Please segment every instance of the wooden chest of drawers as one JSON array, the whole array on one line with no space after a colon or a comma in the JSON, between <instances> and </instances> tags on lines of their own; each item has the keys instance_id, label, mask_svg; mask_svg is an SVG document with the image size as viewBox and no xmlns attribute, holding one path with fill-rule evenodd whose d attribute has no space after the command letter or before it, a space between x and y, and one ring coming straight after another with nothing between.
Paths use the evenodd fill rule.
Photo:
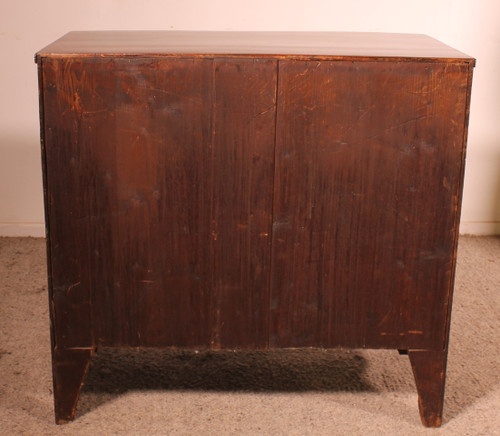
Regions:
<instances>
[{"instance_id":1,"label":"wooden chest of drawers","mask_svg":"<svg viewBox=\"0 0 500 436\"><path fill-rule=\"evenodd\" d=\"M320 33L172 32L72 32L36 54L39 71L41 128L47 232L55 407L57 423L73 419L78 396L90 358L98 347L163 347L222 348L323 347L392 348L409 355L417 385L422 423L435 427L441 423L448 338L459 221L473 59L424 35Z\"/></svg>"}]
</instances>

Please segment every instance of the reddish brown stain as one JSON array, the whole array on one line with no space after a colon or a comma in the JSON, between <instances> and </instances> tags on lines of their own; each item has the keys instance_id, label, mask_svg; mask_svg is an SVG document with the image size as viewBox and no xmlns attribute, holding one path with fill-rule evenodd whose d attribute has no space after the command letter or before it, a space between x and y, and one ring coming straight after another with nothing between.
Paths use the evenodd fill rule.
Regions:
<instances>
[{"instance_id":1,"label":"reddish brown stain","mask_svg":"<svg viewBox=\"0 0 500 436\"><path fill-rule=\"evenodd\" d=\"M395 348L409 353L415 375L423 423L433 427L441 422L448 335L465 154L466 130L473 60L455 53L446 58L376 55L376 50L348 55L265 54L206 54L96 53L64 54L64 41L39 55L45 201L47 219L53 358L57 421L72 419L81 383L94 348L104 346L176 346L198 348L340 347Z\"/></svg>"}]
</instances>

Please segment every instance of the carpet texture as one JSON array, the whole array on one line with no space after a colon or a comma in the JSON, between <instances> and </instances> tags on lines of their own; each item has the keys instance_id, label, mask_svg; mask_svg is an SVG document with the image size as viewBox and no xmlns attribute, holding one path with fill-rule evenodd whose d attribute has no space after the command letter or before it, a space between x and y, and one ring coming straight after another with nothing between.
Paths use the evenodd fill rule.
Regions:
<instances>
[{"instance_id":1,"label":"carpet texture","mask_svg":"<svg viewBox=\"0 0 500 436\"><path fill-rule=\"evenodd\" d=\"M105 350L94 356L80 399L75 422L62 426L54 425L52 395L48 308L44 240L29 238L0 238L0 435L350 435L500 435L500 237L460 237L459 250L449 354L443 427L435 430L425 429L420 423L415 386L408 358L393 351L356 350L293 350L262 352L216 352Z\"/></svg>"}]
</instances>

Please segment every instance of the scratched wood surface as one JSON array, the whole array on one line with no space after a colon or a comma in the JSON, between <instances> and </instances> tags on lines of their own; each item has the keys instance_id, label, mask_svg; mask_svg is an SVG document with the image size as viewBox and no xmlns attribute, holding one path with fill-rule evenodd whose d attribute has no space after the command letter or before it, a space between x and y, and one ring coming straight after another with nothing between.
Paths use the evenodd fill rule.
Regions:
<instances>
[{"instance_id":1,"label":"scratched wood surface","mask_svg":"<svg viewBox=\"0 0 500 436\"><path fill-rule=\"evenodd\" d=\"M220 347L266 347L268 342L268 311L263 309L268 303L276 79L276 61L243 60L157 59L46 59L43 65L47 187L49 194L49 214L56 343L60 346L75 347L133 345L156 345Z\"/></svg>"},{"instance_id":2,"label":"scratched wood surface","mask_svg":"<svg viewBox=\"0 0 500 436\"><path fill-rule=\"evenodd\" d=\"M463 160L468 70L467 64L280 61L277 128L271 316L271 345L276 346L333 346L443 349L445 343L450 287L454 266L454 253Z\"/></svg>"},{"instance_id":3,"label":"scratched wood surface","mask_svg":"<svg viewBox=\"0 0 500 436\"><path fill-rule=\"evenodd\" d=\"M296 56L310 58L318 57L367 58L415 61L423 57L428 62L435 60L443 62L452 62L457 59L473 62L471 57L429 36L420 34L399 34L372 32L328 32L314 31L310 32L276 31L259 32L245 31L73 31L38 52L37 56L114 56L159 55L163 56L171 54L178 55L237 55L263 57L285 57Z\"/></svg>"},{"instance_id":4,"label":"scratched wood surface","mask_svg":"<svg viewBox=\"0 0 500 436\"><path fill-rule=\"evenodd\" d=\"M57 341L61 346L128 345L170 345L222 347L267 347L269 333L272 346L344 346L442 348L446 330L464 147L461 120L465 119L468 64L353 62L278 61L280 76L275 175L274 146L278 60L248 59L62 59L44 60L45 143L53 286ZM269 289L272 262L272 285Z\"/></svg>"},{"instance_id":5,"label":"scratched wood surface","mask_svg":"<svg viewBox=\"0 0 500 436\"><path fill-rule=\"evenodd\" d=\"M398 348L409 353L415 375L422 421L427 427L441 424L449 326L459 219L473 59L423 35L245 32L232 35L219 32L73 32L36 54L39 70L42 151L48 246L49 286L56 423L72 420L85 374L96 346L177 346L199 348L338 347Z\"/></svg>"},{"instance_id":6,"label":"scratched wood surface","mask_svg":"<svg viewBox=\"0 0 500 436\"><path fill-rule=\"evenodd\" d=\"M215 89L216 97L213 116L215 129L213 151L214 176L213 183L213 220L211 253L213 257L211 303L211 346L233 348L267 348L269 332L269 295L272 212L273 201L274 154L277 74L277 60L234 60L221 58L215 60Z\"/></svg>"}]
</instances>

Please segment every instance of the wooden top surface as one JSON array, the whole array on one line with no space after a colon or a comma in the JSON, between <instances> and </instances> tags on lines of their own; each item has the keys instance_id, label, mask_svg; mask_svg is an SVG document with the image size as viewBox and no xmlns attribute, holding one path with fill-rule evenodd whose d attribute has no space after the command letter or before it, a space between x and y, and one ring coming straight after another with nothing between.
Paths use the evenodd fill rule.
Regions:
<instances>
[{"instance_id":1,"label":"wooden top surface","mask_svg":"<svg viewBox=\"0 0 500 436\"><path fill-rule=\"evenodd\" d=\"M217 31L77 31L70 32L38 52L36 58L51 56L90 56L94 55L125 56L156 55L244 55L273 56L278 57L285 56L315 58L365 58L458 60L474 62L473 58L426 35L412 34L330 32L249 32Z\"/></svg>"}]
</instances>

